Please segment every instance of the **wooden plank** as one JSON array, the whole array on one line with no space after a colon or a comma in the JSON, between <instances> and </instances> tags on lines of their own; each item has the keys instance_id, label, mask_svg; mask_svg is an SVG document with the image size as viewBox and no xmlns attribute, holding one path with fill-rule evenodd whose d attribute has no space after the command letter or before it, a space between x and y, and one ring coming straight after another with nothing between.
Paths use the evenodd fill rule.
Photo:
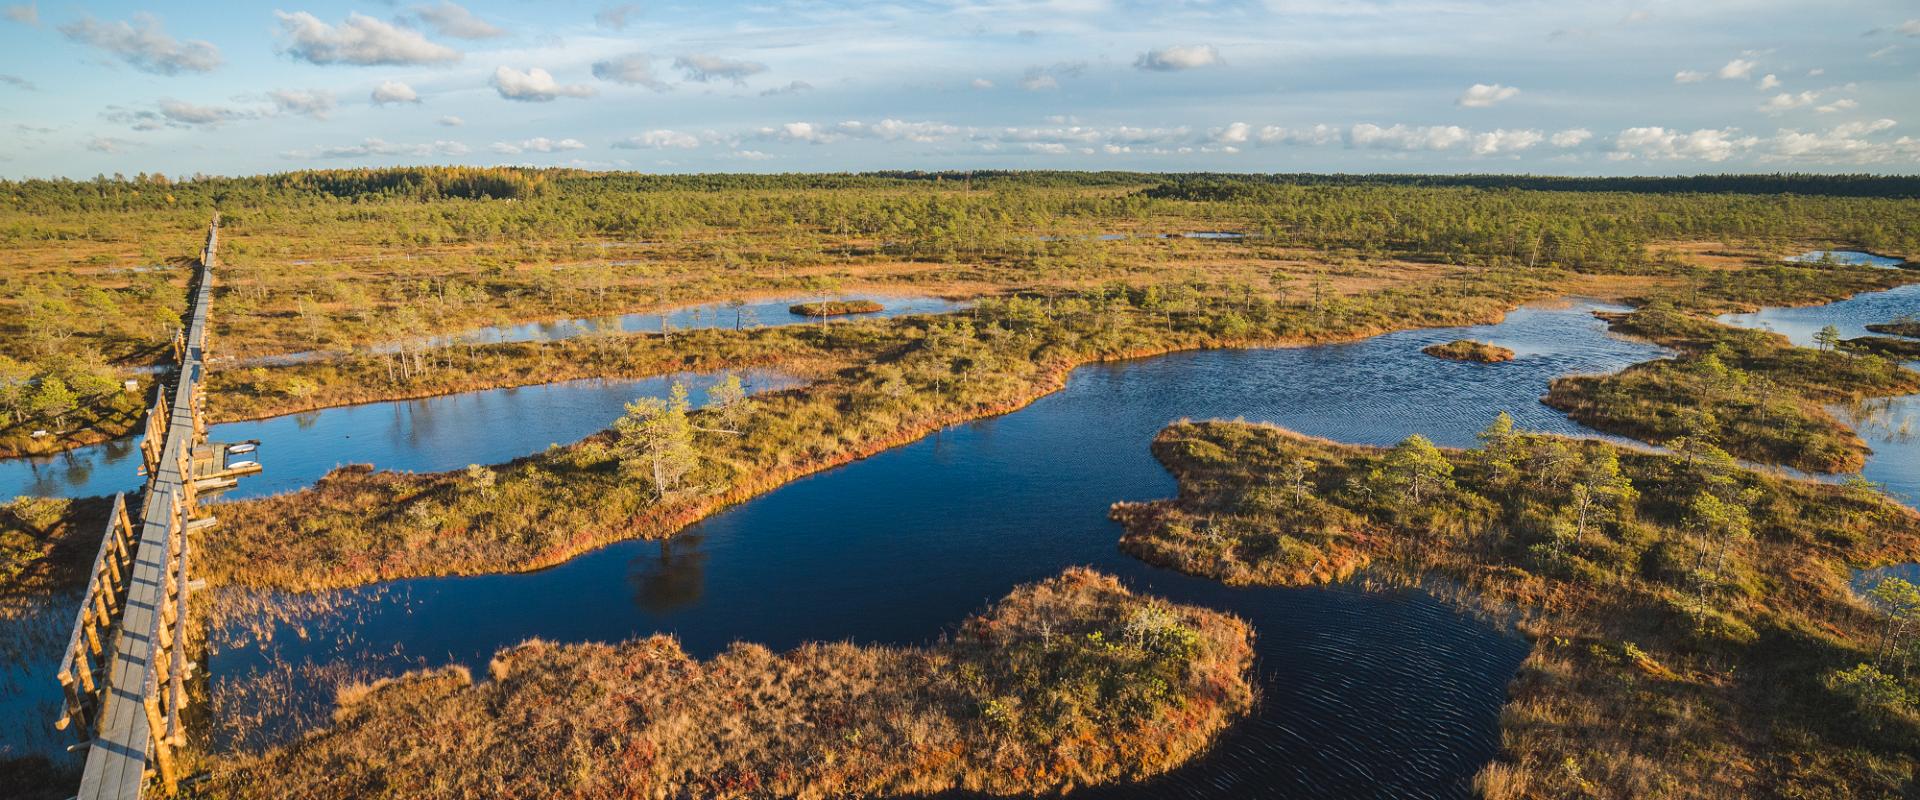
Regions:
<instances>
[{"instance_id":1,"label":"wooden plank","mask_svg":"<svg viewBox=\"0 0 1920 800\"><path fill-rule=\"evenodd\" d=\"M176 657L184 645L185 609L172 604L184 600L186 577L184 525L192 506L190 456L199 439L196 416L198 387L203 371L207 313L211 294L211 263L217 238L217 216L189 302L190 315L178 341L179 365L170 398L161 391L155 411L164 411L166 428L144 500L126 600L122 608L107 678L107 701L88 755L78 796L82 800L101 798L137 800L144 790L150 753L160 768L163 784L169 792L179 777L172 759L171 722L158 713L164 690L177 699L180 690L165 659ZM167 638L175 640L175 654L160 651ZM179 598L168 596L169 585L178 586ZM167 689L160 688L161 676L169 676ZM171 622L177 627L162 629L161 623ZM166 704L177 708L178 699Z\"/></svg>"}]
</instances>

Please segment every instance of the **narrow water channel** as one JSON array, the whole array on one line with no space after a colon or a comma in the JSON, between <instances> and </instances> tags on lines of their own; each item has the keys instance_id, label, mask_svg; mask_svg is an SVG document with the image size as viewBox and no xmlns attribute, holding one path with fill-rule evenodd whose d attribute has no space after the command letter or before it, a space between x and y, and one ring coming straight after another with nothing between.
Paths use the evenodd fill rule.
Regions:
<instances>
[{"instance_id":1,"label":"narrow water channel","mask_svg":"<svg viewBox=\"0 0 1920 800\"><path fill-rule=\"evenodd\" d=\"M758 327L773 327L919 314L942 314L966 308L969 303L936 297L909 295L893 296L868 293L859 295L797 296L730 303L706 303L640 313L540 321L488 326L460 333L407 341L408 346L441 347L454 345L564 340L589 335L713 329L748 329ZM880 303L883 310L823 318L802 316L791 311L791 305L822 300L873 300ZM246 359L228 365L216 361L217 366L242 367L284 365L314 361L338 355L334 352L315 350ZM372 345L369 349L375 353L397 351L402 343L390 342Z\"/></svg>"},{"instance_id":2,"label":"narrow water channel","mask_svg":"<svg viewBox=\"0 0 1920 800\"><path fill-rule=\"evenodd\" d=\"M642 379L584 380L470 392L423 399L370 403L212 426L208 434L213 441L261 440L260 457L266 471L245 480L221 499L263 496L305 488L338 466L358 462L394 471L442 471L474 464L499 463L542 450L550 444L572 442L605 428L623 414L625 404L643 396L665 398L675 382L686 384L695 405L725 372L688 372ZM139 489L137 436L48 456L0 460L0 498L22 495L72 497L103 495ZM768 370L738 371L750 393L798 386L796 379Z\"/></svg>"},{"instance_id":3,"label":"narrow water channel","mask_svg":"<svg viewBox=\"0 0 1920 800\"><path fill-rule=\"evenodd\" d=\"M1920 394L1876 399L1833 409L1841 420L1853 426L1873 450L1861 475L1882 485L1890 495L1910 506L1920 507ZM1736 326L1778 332L1800 346L1814 347L1814 335L1825 326L1833 325L1844 339L1872 335L1864 325L1888 322L1903 316L1920 317L1920 283L1888 290L1861 294L1848 299L1822 305L1790 308L1769 307L1755 313L1723 315L1720 321ZM1920 362L1909 362L1907 368L1920 370Z\"/></svg>"},{"instance_id":4,"label":"narrow water channel","mask_svg":"<svg viewBox=\"0 0 1920 800\"><path fill-rule=\"evenodd\" d=\"M1611 370L1661 355L1660 348L1609 336L1588 305L1517 310L1502 325L1395 333L1356 343L1293 349L1197 352L1081 368L1061 391L1007 416L953 427L917 443L793 483L712 518L667 541L618 543L547 570L526 574L397 581L334 599L343 605L312 619L272 626L269 640L242 631L253 619L221 630L210 666L216 694L231 697L252 682L272 679L324 705L330 665L357 664L378 670L454 662L480 669L495 650L535 636L557 641L617 640L666 630L702 657L742 640L784 649L812 639L909 644L927 642L1018 584L1082 564L1119 574L1137 589L1240 614L1257 630L1262 706L1198 762L1146 785L1094 791L1090 796L1457 797L1497 747L1497 711L1528 644L1494 624L1467 617L1416 590L1366 592L1353 589L1236 589L1140 565L1116 550L1120 529L1105 517L1110 503L1170 496L1176 487L1147 449L1158 429L1182 417L1259 419L1342 441L1388 445L1418 431L1445 445L1466 446L1500 409L1533 430L1592 435L1537 401L1556 375ZM1513 363L1481 365L1435 359L1418 352L1423 346L1466 336L1515 349ZM215 710L226 716L275 712L238 707Z\"/></svg>"}]
</instances>

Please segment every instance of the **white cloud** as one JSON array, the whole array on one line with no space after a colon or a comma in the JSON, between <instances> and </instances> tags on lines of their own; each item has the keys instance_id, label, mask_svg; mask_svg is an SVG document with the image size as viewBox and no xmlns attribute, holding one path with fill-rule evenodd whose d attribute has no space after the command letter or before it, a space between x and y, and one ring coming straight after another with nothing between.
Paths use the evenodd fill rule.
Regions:
<instances>
[{"instance_id":1,"label":"white cloud","mask_svg":"<svg viewBox=\"0 0 1920 800\"><path fill-rule=\"evenodd\" d=\"M783 86L766 89L760 92L760 96L773 96L795 94L813 90L814 86L806 81L794 80Z\"/></svg>"},{"instance_id":2,"label":"white cloud","mask_svg":"<svg viewBox=\"0 0 1920 800\"><path fill-rule=\"evenodd\" d=\"M1718 78L1732 80L1741 80L1750 78L1753 70L1757 67L1757 61L1741 58L1736 58L1723 66L1717 72Z\"/></svg>"},{"instance_id":3,"label":"white cloud","mask_svg":"<svg viewBox=\"0 0 1920 800\"><path fill-rule=\"evenodd\" d=\"M630 22L631 17L638 15L642 9L638 4L621 4L603 8L594 15L595 22L599 27L614 30L624 30Z\"/></svg>"},{"instance_id":4,"label":"white cloud","mask_svg":"<svg viewBox=\"0 0 1920 800\"><path fill-rule=\"evenodd\" d=\"M149 131L168 127L181 128L204 126L213 127L227 122L260 117L262 112L220 106L200 105L169 98L158 101L154 109L129 109L110 105L102 116L109 121L128 124L134 131Z\"/></svg>"},{"instance_id":5,"label":"white cloud","mask_svg":"<svg viewBox=\"0 0 1920 800\"><path fill-rule=\"evenodd\" d=\"M382 82L371 92L371 101L378 105L384 105L400 103L419 103L420 99L416 91L407 84L396 80L387 80Z\"/></svg>"},{"instance_id":6,"label":"white cloud","mask_svg":"<svg viewBox=\"0 0 1920 800\"><path fill-rule=\"evenodd\" d=\"M1474 108L1489 107L1518 95L1521 91L1517 88L1496 84L1475 84L1465 91L1456 102L1463 107Z\"/></svg>"},{"instance_id":7,"label":"white cloud","mask_svg":"<svg viewBox=\"0 0 1920 800\"><path fill-rule=\"evenodd\" d=\"M331 92L320 90L301 90L277 89L268 93L268 97L281 113L302 115L315 119L325 119L336 105L336 98Z\"/></svg>"},{"instance_id":8,"label":"white cloud","mask_svg":"<svg viewBox=\"0 0 1920 800\"><path fill-rule=\"evenodd\" d=\"M113 137L94 136L85 145L88 150L109 154L116 154L122 152L131 143L126 140Z\"/></svg>"},{"instance_id":9,"label":"white cloud","mask_svg":"<svg viewBox=\"0 0 1920 800\"><path fill-rule=\"evenodd\" d=\"M1257 136L1258 143L1264 145L1291 144L1314 145L1325 145L1341 142L1345 136L1343 130L1335 126L1320 124L1310 128L1292 129L1275 126L1263 126Z\"/></svg>"},{"instance_id":10,"label":"white cloud","mask_svg":"<svg viewBox=\"0 0 1920 800\"><path fill-rule=\"evenodd\" d=\"M1362 123L1353 126L1349 132L1350 142L1357 147L1404 150L1445 150L1468 140L1472 134L1458 126L1409 127L1400 123L1386 129L1372 123Z\"/></svg>"},{"instance_id":11,"label":"white cloud","mask_svg":"<svg viewBox=\"0 0 1920 800\"><path fill-rule=\"evenodd\" d=\"M464 119L458 116L453 115L441 116L437 121L437 124L448 127L462 127L465 123Z\"/></svg>"},{"instance_id":12,"label":"white cloud","mask_svg":"<svg viewBox=\"0 0 1920 800\"><path fill-rule=\"evenodd\" d=\"M1825 105L1820 106L1815 109L1817 113L1826 114L1855 109L1859 105L1854 99L1842 98Z\"/></svg>"},{"instance_id":13,"label":"white cloud","mask_svg":"<svg viewBox=\"0 0 1920 800\"><path fill-rule=\"evenodd\" d=\"M911 122L894 119L884 119L879 122L870 124L854 121L843 122L834 127L834 133L855 137L874 138L893 141L932 142L952 137L962 132L959 127L939 122Z\"/></svg>"},{"instance_id":14,"label":"white cloud","mask_svg":"<svg viewBox=\"0 0 1920 800\"><path fill-rule=\"evenodd\" d=\"M1674 77L1674 82L1677 84L1697 83L1705 80L1709 77L1705 72L1690 70L1682 70L1677 72Z\"/></svg>"},{"instance_id":15,"label":"white cloud","mask_svg":"<svg viewBox=\"0 0 1920 800\"><path fill-rule=\"evenodd\" d=\"M1638 127L1624 130L1615 137L1612 157L1618 159L1646 158L1652 160L1703 160L1713 162L1723 161L1753 146L1758 140L1752 137L1735 138L1736 130L1701 129L1689 133L1658 127Z\"/></svg>"},{"instance_id":16,"label":"white cloud","mask_svg":"<svg viewBox=\"0 0 1920 800\"><path fill-rule=\"evenodd\" d=\"M438 31L441 35L465 39L484 39L505 36L508 32L481 19L467 9L447 0L443 0L438 4L417 6L413 8L415 16Z\"/></svg>"},{"instance_id":17,"label":"white cloud","mask_svg":"<svg viewBox=\"0 0 1920 800\"><path fill-rule=\"evenodd\" d=\"M377 137L370 137L355 145L330 146L301 150L293 150L282 153L285 158L300 160L320 158L364 158L372 156L409 156L418 157L441 156L462 156L471 152L471 148L457 141L439 140L430 143L416 144L391 143Z\"/></svg>"},{"instance_id":18,"label":"white cloud","mask_svg":"<svg viewBox=\"0 0 1920 800\"><path fill-rule=\"evenodd\" d=\"M789 122L776 128L764 126L753 133L757 139L816 144L823 144L843 138L841 134L809 122Z\"/></svg>"},{"instance_id":19,"label":"white cloud","mask_svg":"<svg viewBox=\"0 0 1920 800\"><path fill-rule=\"evenodd\" d=\"M723 157L752 161L762 161L771 160L777 157L761 151L748 149L750 150L738 150L732 151Z\"/></svg>"},{"instance_id":20,"label":"white cloud","mask_svg":"<svg viewBox=\"0 0 1920 800\"><path fill-rule=\"evenodd\" d=\"M1898 27L1897 31L1910 37L1920 37L1920 18L1906 20Z\"/></svg>"},{"instance_id":21,"label":"white cloud","mask_svg":"<svg viewBox=\"0 0 1920 800\"><path fill-rule=\"evenodd\" d=\"M1215 142L1227 144L1241 144L1249 142L1253 134L1251 126L1243 122L1234 122L1224 128L1216 129L1211 133L1211 137Z\"/></svg>"},{"instance_id":22,"label":"white cloud","mask_svg":"<svg viewBox=\"0 0 1920 800\"><path fill-rule=\"evenodd\" d=\"M1218 51L1211 45L1194 45L1174 46L1151 50L1139 55L1134 62L1134 68L1153 71L1177 71L1209 66L1220 62Z\"/></svg>"},{"instance_id":23,"label":"white cloud","mask_svg":"<svg viewBox=\"0 0 1920 800\"><path fill-rule=\"evenodd\" d=\"M151 14L134 14L132 23L124 21L103 22L88 16L58 28L68 39L95 47L111 54L137 69L155 74L174 75L184 72L210 72L223 62L219 50L209 42L199 40L179 41L165 32L159 19Z\"/></svg>"},{"instance_id":24,"label":"white cloud","mask_svg":"<svg viewBox=\"0 0 1920 800\"><path fill-rule=\"evenodd\" d=\"M1882 59L1898 50L1898 45L1888 45L1871 52L1867 54L1867 58L1873 60L1878 60Z\"/></svg>"},{"instance_id":25,"label":"white cloud","mask_svg":"<svg viewBox=\"0 0 1920 800\"><path fill-rule=\"evenodd\" d=\"M1824 68L1815 68L1809 70L1806 74L1810 77L1818 77L1824 75L1826 71Z\"/></svg>"},{"instance_id":26,"label":"white cloud","mask_svg":"<svg viewBox=\"0 0 1920 800\"><path fill-rule=\"evenodd\" d=\"M318 65L342 64L361 65L413 65L446 63L460 60L461 54L451 48L428 41L420 33L357 13L350 13L345 22L337 26L325 23L309 13L275 11L282 27L282 51L296 58Z\"/></svg>"},{"instance_id":27,"label":"white cloud","mask_svg":"<svg viewBox=\"0 0 1920 800\"><path fill-rule=\"evenodd\" d=\"M1529 149L1537 145L1546 138L1539 130L1512 130L1500 129L1494 131L1475 134L1472 139L1472 152L1476 155L1489 155L1506 154Z\"/></svg>"},{"instance_id":28,"label":"white cloud","mask_svg":"<svg viewBox=\"0 0 1920 800\"><path fill-rule=\"evenodd\" d=\"M40 19L36 3L25 3L23 4L11 4L4 7L3 13L6 18L11 21L36 27L40 26Z\"/></svg>"},{"instance_id":29,"label":"white cloud","mask_svg":"<svg viewBox=\"0 0 1920 800\"><path fill-rule=\"evenodd\" d=\"M697 149L702 143L701 137L692 134L666 129L655 129L614 143L610 146L619 149Z\"/></svg>"},{"instance_id":30,"label":"white cloud","mask_svg":"<svg viewBox=\"0 0 1920 800\"><path fill-rule=\"evenodd\" d=\"M1868 138L1895 128L1896 123L1888 118L1867 122L1848 123L1820 132L1804 133L1794 130L1782 130L1766 141L1762 161L1817 161L1859 164L1898 162L1910 164L1920 162L1920 141L1906 136L1892 141Z\"/></svg>"},{"instance_id":31,"label":"white cloud","mask_svg":"<svg viewBox=\"0 0 1920 800\"><path fill-rule=\"evenodd\" d=\"M690 54L677 57L673 66L682 70L688 80L700 82L709 82L717 79L730 81L742 85L747 77L768 71L767 65L753 61L729 59L717 56L700 54Z\"/></svg>"},{"instance_id":32,"label":"white cloud","mask_svg":"<svg viewBox=\"0 0 1920 800\"><path fill-rule=\"evenodd\" d=\"M592 74L599 79L623 84L644 86L655 91L665 91L671 88L667 83L661 80L653 73L651 65L654 57L645 53L634 53L596 62L592 65Z\"/></svg>"},{"instance_id":33,"label":"white cloud","mask_svg":"<svg viewBox=\"0 0 1920 800\"><path fill-rule=\"evenodd\" d=\"M975 78L970 81L970 87L977 90L989 90L994 88L995 84L990 80L983 78Z\"/></svg>"},{"instance_id":34,"label":"white cloud","mask_svg":"<svg viewBox=\"0 0 1920 800\"><path fill-rule=\"evenodd\" d=\"M1765 91L1777 88L1782 84L1775 74L1769 73L1762 77L1757 87L1760 91Z\"/></svg>"},{"instance_id":35,"label":"white cloud","mask_svg":"<svg viewBox=\"0 0 1920 800\"><path fill-rule=\"evenodd\" d=\"M1059 79L1077 77L1085 70L1086 64L1078 62L1060 63L1049 66L1035 66L1027 69L1018 83L1021 88L1030 91L1045 91L1058 89L1060 85Z\"/></svg>"},{"instance_id":36,"label":"white cloud","mask_svg":"<svg viewBox=\"0 0 1920 800\"><path fill-rule=\"evenodd\" d=\"M513 155L530 152L537 153L550 153L584 149L586 145L577 139L569 138L556 140L545 137L535 137L518 143L494 142L489 149L496 153Z\"/></svg>"},{"instance_id":37,"label":"white cloud","mask_svg":"<svg viewBox=\"0 0 1920 800\"><path fill-rule=\"evenodd\" d=\"M1554 147L1567 148L1576 147L1591 139L1593 135L1592 131L1582 128L1577 128L1560 131L1552 135L1550 142Z\"/></svg>"},{"instance_id":38,"label":"white cloud","mask_svg":"<svg viewBox=\"0 0 1920 800\"><path fill-rule=\"evenodd\" d=\"M1814 104L1818 101L1821 93L1814 91L1804 91L1799 93L1785 93L1777 94L1758 109L1770 114L1776 114Z\"/></svg>"},{"instance_id":39,"label":"white cloud","mask_svg":"<svg viewBox=\"0 0 1920 800\"><path fill-rule=\"evenodd\" d=\"M491 84L502 98L526 102L547 102L562 97L591 97L595 92L591 87L581 84L559 84L547 70L536 67L523 72L504 66L497 68L491 80Z\"/></svg>"}]
</instances>

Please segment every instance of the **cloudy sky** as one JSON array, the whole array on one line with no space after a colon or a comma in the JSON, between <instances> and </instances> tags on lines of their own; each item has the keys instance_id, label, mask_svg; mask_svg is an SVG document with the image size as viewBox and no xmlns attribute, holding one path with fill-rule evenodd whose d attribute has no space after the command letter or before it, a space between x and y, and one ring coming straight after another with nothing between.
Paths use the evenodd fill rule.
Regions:
<instances>
[{"instance_id":1,"label":"cloudy sky","mask_svg":"<svg viewBox=\"0 0 1920 800\"><path fill-rule=\"evenodd\" d=\"M148 172L241 174L318 167L435 163L560 165L666 172L990 168L1658 174L1742 171L1920 172L1920 5L1910 0L950 0L630 3L509 0L158 4L0 1L0 175L14 177Z\"/></svg>"}]
</instances>

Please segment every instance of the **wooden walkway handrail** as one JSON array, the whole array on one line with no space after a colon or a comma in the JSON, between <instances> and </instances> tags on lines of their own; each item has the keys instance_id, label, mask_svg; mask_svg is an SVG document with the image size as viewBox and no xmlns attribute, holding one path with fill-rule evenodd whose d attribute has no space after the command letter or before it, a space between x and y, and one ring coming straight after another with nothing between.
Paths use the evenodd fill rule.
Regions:
<instances>
[{"instance_id":1,"label":"wooden walkway handrail","mask_svg":"<svg viewBox=\"0 0 1920 800\"><path fill-rule=\"evenodd\" d=\"M109 605L91 595L83 605L61 674L62 683L77 690L69 695L68 726L77 719L92 737L78 797L138 800L146 786L150 766L157 770L161 786L171 795L181 777L175 750L185 743L186 680L191 668L187 653L190 537L188 533L197 498L191 459L205 432L199 384L203 376L213 265L217 244L217 214L190 289L188 310L174 343L177 367L171 385L159 381L141 447L148 476L137 528L129 521L121 525L121 544L103 540L101 557L96 559L95 579L120 581L127 589ZM88 658L103 652L112 654L97 674ZM102 630L112 633L112 649L93 642ZM116 501L116 519L127 519L123 497ZM90 703L81 687L101 697Z\"/></svg>"},{"instance_id":2,"label":"wooden walkway handrail","mask_svg":"<svg viewBox=\"0 0 1920 800\"><path fill-rule=\"evenodd\" d=\"M55 723L56 729L74 728L83 739L91 737L96 719L106 700L106 682L96 678L95 659L107 657L102 634L110 634L114 617L119 611L125 594L130 554L131 524L128 519L124 494L116 494L100 547L93 562L70 639L56 672L65 696L65 711Z\"/></svg>"}]
</instances>

